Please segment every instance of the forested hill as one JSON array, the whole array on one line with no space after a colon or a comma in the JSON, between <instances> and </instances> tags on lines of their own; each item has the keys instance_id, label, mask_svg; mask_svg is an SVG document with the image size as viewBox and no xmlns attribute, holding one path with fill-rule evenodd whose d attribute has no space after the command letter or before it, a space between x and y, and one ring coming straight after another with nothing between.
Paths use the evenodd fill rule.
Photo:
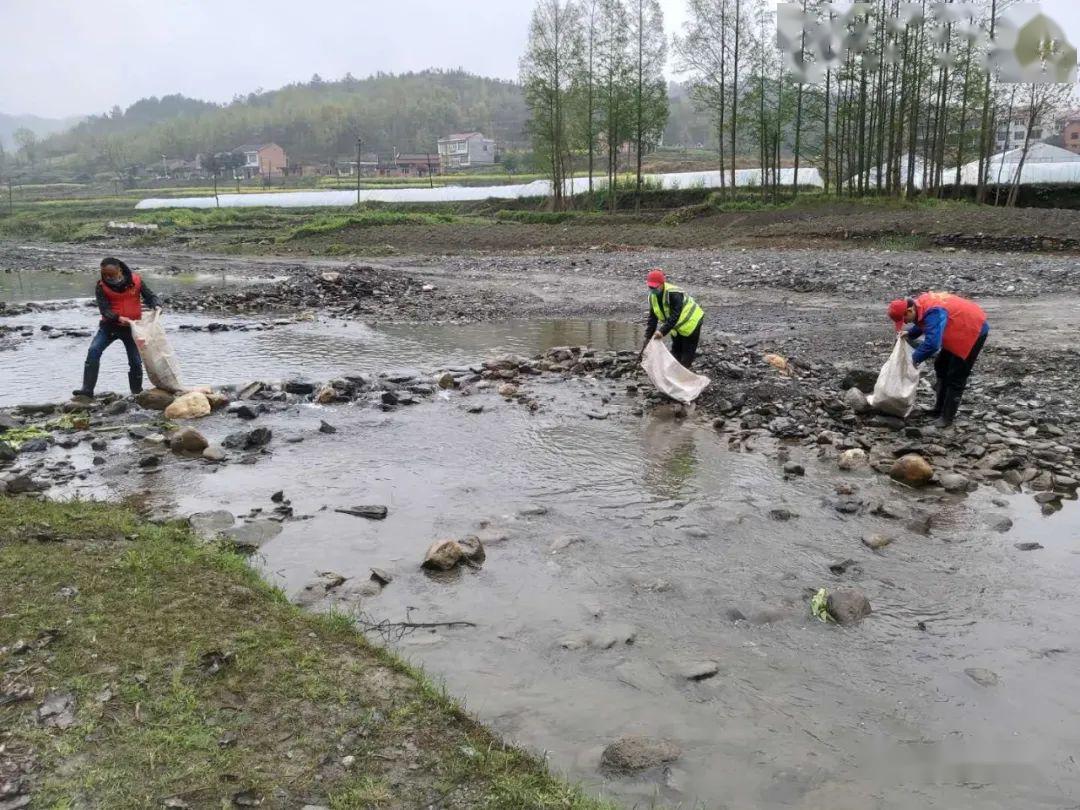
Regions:
<instances>
[{"instance_id":1,"label":"forested hill","mask_svg":"<svg viewBox=\"0 0 1080 810\"><path fill-rule=\"evenodd\" d=\"M450 133L477 130L505 145L524 145L527 110L519 84L476 76L460 71L428 71L400 75L378 74L362 80L347 76L339 81L325 81L318 77L273 91L252 93L220 106L175 95L141 100L123 112L117 107L107 115L91 117L72 130L47 139L40 150L44 159L65 157L87 169L104 169L115 163L144 164L160 159L161 155L189 159L200 153L225 151L247 143L277 142L288 152L290 161L324 160L355 155L357 135L364 138L364 152L434 152L436 140Z\"/></svg>"}]
</instances>

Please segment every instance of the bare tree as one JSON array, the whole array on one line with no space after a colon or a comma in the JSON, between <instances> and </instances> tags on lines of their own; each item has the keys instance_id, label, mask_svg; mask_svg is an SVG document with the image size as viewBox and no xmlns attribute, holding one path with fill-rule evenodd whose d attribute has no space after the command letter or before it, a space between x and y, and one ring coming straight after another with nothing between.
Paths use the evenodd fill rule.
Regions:
<instances>
[{"instance_id":1,"label":"bare tree","mask_svg":"<svg viewBox=\"0 0 1080 810\"><path fill-rule=\"evenodd\" d=\"M635 200L636 208L640 209L642 188L642 162L644 153L662 133L668 117L668 106L666 82L663 73L666 61L666 40L664 32L663 15L658 0L629 0L631 40L633 50L634 134L636 157L636 185Z\"/></svg>"},{"instance_id":2,"label":"bare tree","mask_svg":"<svg viewBox=\"0 0 1080 810\"><path fill-rule=\"evenodd\" d=\"M552 205L558 211L564 207L569 160L569 143L567 131L569 100L574 82L581 72L582 41L581 20L578 7L569 0L540 0L532 15L527 51L521 62L521 79L532 114L530 129L536 151L544 156L544 162L552 187Z\"/></svg>"}]
</instances>

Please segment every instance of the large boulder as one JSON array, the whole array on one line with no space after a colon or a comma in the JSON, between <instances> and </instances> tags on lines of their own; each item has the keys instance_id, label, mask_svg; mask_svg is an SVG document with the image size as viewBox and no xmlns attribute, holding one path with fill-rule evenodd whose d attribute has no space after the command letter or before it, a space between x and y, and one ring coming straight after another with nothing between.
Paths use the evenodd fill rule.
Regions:
<instances>
[{"instance_id":1,"label":"large boulder","mask_svg":"<svg viewBox=\"0 0 1080 810\"><path fill-rule=\"evenodd\" d=\"M200 418L211 414L211 405L206 395L201 392L193 391L176 398L170 405L164 409L164 415L168 420Z\"/></svg>"},{"instance_id":2,"label":"large boulder","mask_svg":"<svg viewBox=\"0 0 1080 810\"><path fill-rule=\"evenodd\" d=\"M170 446L176 453L201 454L209 445L208 440L198 431L192 428L186 428L174 433L170 440Z\"/></svg>"},{"instance_id":3,"label":"large boulder","mask_svg":"<svg viewBox=\"0 0 1080 810\"><path fill-rule=\"evenodd\" d=\"M0 463L14 461L18 454L11 446L0 440Z\"/></svg>"},{"instance_id":4,"label":"large boulder","mask_svg":"<svg viewBox=\"0 0 1080 810\"><path fill-rule=\"evenodd\" d=\"M171 393L162 389L156 388L151 388L140 393L135 397L137 404L144 409L163 411L167 409L175 400L175 396Z\"/></svg>"},{"instance_id":5,"label":"large boulder","mask_svg":"<svg viewBox=\"0 0 1080 810\"><path fill-rule=\"evenodd\" d=\"M893 465L890 471L890 477L899 482L915 487L925 486L934 476L934 469L923 456L913 453L909 453L898 459Z\"/></svg>"},{"instance_id":6,"label":"large boulder","mask_svg":"<svg viewBox=\"0 0 1080 810\"><path fill-rule=\"evenodd\" d=\"M640 771L679 759L682 753L681 748L673 742L634 735L624 737L610 744L604 749L601 759L601 766L606 769L627 772Z\"/></svg>"},{"instance_id":7,"label":"large boulder","mask_svg":"<svg viewBox=\"0 0 1080 810\"><path fill-rule=\"evenodd\" d=\"M830 616L838 623L842 625L854 624L872 613L871 605L867 597L861 590L851 587L841 587L834 590L829 591L826 604L826 608Z\"/></svg>"}]
</instances>

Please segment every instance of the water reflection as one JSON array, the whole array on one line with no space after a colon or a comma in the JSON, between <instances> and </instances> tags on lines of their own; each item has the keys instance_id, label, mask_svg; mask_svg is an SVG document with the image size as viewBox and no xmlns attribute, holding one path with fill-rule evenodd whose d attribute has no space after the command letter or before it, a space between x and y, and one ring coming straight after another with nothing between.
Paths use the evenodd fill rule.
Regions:
<instances>
[{"instance_id":1,"label":"water reflection","mask_svg":"<svg viewBox=\"0 0 1080 810\"><path fill-rule=\"evenodd\" d=\"M695 429L682 425L672 419L655 416L650 418L642 435L643 456L647 459L643 480L645 489L655 495L667 499L682 499L691 494L693 487L687 486L697 471L698 459Z\"/></svg>"}]
</instances>

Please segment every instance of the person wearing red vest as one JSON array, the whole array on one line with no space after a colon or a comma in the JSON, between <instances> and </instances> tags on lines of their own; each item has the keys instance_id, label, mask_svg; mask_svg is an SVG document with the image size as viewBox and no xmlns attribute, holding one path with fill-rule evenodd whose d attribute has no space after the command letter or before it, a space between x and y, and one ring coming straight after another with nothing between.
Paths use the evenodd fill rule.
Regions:
<instances>
[{"instance_id":1,"label":"person wearing red vest","mask_svg":"<svg viewBox=\"0 0 1080 810\"><path fill-rule=\"evenodd\" d=\"M916 366L935 355L936 399L934 407L924 413L937 420L937 427L949 427L955 419L969 376L990 332L986 313L974 302L952 293L928 292L915 298L897 299L889 304L888 315L894 321L898 332L904 328L904 324L912 324L906 336L913 345L920 336L924 339L915 348L912 359Z\"/></svg>"},{"instance_id":2,"label":"person wearing red vest","mask_svg":"<svg viewBox=\"0 0 1080 810\"><path fill-rule=\"evenodd\" d=\"M131 393L136 394L142 391L143 372L141 360L131 329L131 323L141 318L143 305L153 309L161 307L159 299L147 286L138 274L134 274L122 260L109 257L101 262L100 277L95 289L95 295L101 318L98 331L92 342L85 361L82 387L73 392L74 396L92 398L94 394L99 372L100 358L107 347L117 340L123 341L129 365L128 381Z\"/></svg>"}]
</instances>

